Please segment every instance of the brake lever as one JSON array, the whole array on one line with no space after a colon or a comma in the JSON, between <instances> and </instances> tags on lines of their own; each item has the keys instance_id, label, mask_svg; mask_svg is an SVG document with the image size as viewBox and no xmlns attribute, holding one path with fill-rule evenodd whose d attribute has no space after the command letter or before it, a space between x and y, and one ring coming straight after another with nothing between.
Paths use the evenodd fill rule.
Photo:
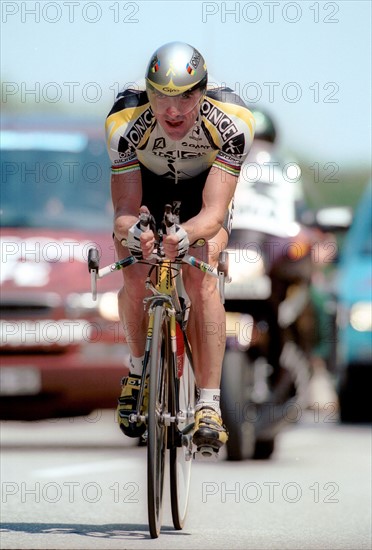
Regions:
<instances>
[{"instance_id":1,"label":"brake lever","mask_svg":"<svg viewBox=\"0 0 372 550\"><path fill-rule=\"evenodd\" d=\"M91 283L91 288L92 298L95 302L97 299L97 282L99 267L99 254L97 248L90 248L88 252L88 269L90 273Z\"/></svg>"},{"instance_id":2,"label":"brake lever","mask_svg":"<svg viewBox=\"0 0 372 550\"><path fill-rule=\"evenodd\" d=\"M225 302L225 283L231 283L231 278L229 274L229 257L228 252L225 250L220 252L218 260L218 267L217 267L219 283L219 291L221 303L224 304Z\"/></svg>"},{"instance_id":3,"label":"brake lever","mask_svg":"<svg viewBox=\"0 0 372 550\"><path fill-rule=\"evenodd\" d=\"M146 213L140 213L139 219L140 225L140 229L144 232L148 231L150 229L149 224L150 226L150 214Z\"/></svg>"},{"instance_id":4,"label":"brake lever","mask_svg":"<svg viewBox=\"0 0 372 550\"><path fill-rule=\"evenodd\" d=\"M163 223L166 229L166 233L167 235L176 233L175 232L175 225L176 221L175 220L175 216L172 211L172 207L170 204L166 204L165 207L164 215L163 219Z\"/></svg>"}]
</instances>

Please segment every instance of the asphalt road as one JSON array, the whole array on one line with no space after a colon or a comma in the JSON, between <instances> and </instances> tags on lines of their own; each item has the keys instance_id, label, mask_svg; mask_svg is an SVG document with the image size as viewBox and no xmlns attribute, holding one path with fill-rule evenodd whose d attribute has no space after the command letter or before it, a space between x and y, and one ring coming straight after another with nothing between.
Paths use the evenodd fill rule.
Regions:
<instances>
[{"instance_id":1,"label":"asphalt road","mask_svg":"<svg viewBox=\"0 0 372 550\"><path fill-rule=\"evenodd\" d=\"M183 532L173 530L169 506L165 505L161 537L155 540L149 539L146 505L146 449L137 447L120 433L112 411L98 411L86 418L75 418L31 423L1 422L2 451L1 466L1 548L56 549L186 549L190 548L217 549L371 549L371 434L369 426L340 426L333 411L324 409L303 411L300 422L289 426L278 438L276 451L270 461L228 462L222 458L215 464L194 463L188 522Z\"/></svg>"}]
</instances>

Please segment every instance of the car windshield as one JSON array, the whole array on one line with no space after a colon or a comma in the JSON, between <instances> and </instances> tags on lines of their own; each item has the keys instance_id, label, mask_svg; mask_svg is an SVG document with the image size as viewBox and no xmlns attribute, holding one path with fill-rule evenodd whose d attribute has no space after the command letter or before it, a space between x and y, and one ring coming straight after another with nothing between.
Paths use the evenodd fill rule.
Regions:
<instances>
[{"instance_id":1,"label":"car windshield","mask_svg":"<svg viewBox=\"0 0 372 550\"><path fill-rule=\"evenodd\" d=\"M109 161L103 140L89 140L84 134L68 134L45 132L4 132L1 135L1 225L5 227L29 227L66 228L96 230L109 229L112 225L112 211L109 182Z\"/></svg>"}]
</instances>

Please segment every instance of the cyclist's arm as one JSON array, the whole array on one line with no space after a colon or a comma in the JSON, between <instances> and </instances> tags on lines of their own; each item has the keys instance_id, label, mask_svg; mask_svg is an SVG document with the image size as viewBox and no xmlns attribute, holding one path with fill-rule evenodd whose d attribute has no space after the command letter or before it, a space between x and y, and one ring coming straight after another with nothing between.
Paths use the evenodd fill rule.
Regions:
<instances>
[{"instance_id":1,"label":"cyclist's arm","mask_svg":"<svg viewBox=\"0 0 372 550\"><path fill-rule=\"evenodd\" d=\"M203 190L202 205L201 211L194 217L182 224L188 235L190 244L202 238L208 240L213 238L220 230L224 221L227 210L234 195L237 183L238 177L227 172L215 166L213 166L208 176Z\"/></svg>"},{"instance_id":2,"label":"cyclist's arm","mask_svg":"<svg viewBox=\"0 0 372 550\"><path fill-rule=\"evenodd\" d=\"M114 233L116 238L120 241L128 238L128 231L134 224L138 222L138 216L140 211L142 195L142 186L141 173L139 170L126 174L112 174L111 179L111 192L114 209ZM141 234L140 238L142 251L145 259L153 252L155 241L154 233L150 230Z\"/></svg>"},{"instance_id":3,"label":"cyclist's arm","mask_svg":"<svg viewBox=\"0 0 372 550\"><path fill-rule=\"evenodd\" d=\"M140 169L126 174L111 174L111 194L114 210L114 234L119 241L128 236L128 231L138 220L138 215L141 204L142 192L142 183Z\"/></svg>"}]
</instances>

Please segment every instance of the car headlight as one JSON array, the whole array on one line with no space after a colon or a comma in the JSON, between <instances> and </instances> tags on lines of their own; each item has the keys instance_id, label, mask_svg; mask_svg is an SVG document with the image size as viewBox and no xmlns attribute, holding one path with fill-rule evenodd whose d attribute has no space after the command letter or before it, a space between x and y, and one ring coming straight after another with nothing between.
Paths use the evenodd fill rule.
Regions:
<instances>
[{"instance_id":1,"label":"car headlight","mask_svg":"<svg viewBox=\"0 0 372 550\"><path fill-rule=\"evenodd\" d=\"M111 321L119 321L118 306L118 300L117 293L113 292L106 292L99 297L98 306L99 312L104 319Z\"/></svg>"},{"instance_id":2,"label":"car headlight","mask_svg":"<svg viewBox=\"0 0 372 550\"><path fill-rule=\"evenodd\" d=\"M350 314L350 323L353 328L357 331L361 332L372 331L372 302L357 302L351 307Z\"/></svg>"},{"instance_id":3,"label":"car headlight","mask_svg":"<svg viewBox=\"0 0 372 550\"><path fill-rule=\"evenodd\" d=\"M231 283L225 286L225 295L226 299L236 299L240 300L251 299L267 299L271 294L271 280L265 273L265 268L262 254L257 250L246 248L243 249L229 250L229 274L232 280Z\"/></svg>"},{"instance_id":4,"label":"car headlight","mask_svg":"<svg viewBox=\"0 0 372 550\"><path fill-rule=\"evenodd\" d=\"M226 338L233 338L239 346L243 349L248 349L252 341L254 322L253 317L247 314L244 314L232 312L226 312Z\"/></svg>"},{"instance_id":5,"label":"car headlight","mask_svg":"<svg viewBox=\"0 0 372 550\"><path fill-rule=\"evenodd\" d=\"M229 250L229 272L233 283L240 283L253 278L262 276L265 271L262 255L258 250L248 249L237 249L235 250Z\"/></svg>"},{"instance_id":6,"label":"car headlight","mask_svg":"<svg viewBox=\"0 0 372 550\"><path fill-rule=\"evenodd\" d=\"M78 293L70 294L67 299L67 305L70 315L76 318L82 315L86 315L87 312L92 312L97 311L105 320L112 321L119 321L118 308L117 293L113 292L106 292L97 295L97 301L93 301L91 293Z\"/></svg>"}]
</instances>

